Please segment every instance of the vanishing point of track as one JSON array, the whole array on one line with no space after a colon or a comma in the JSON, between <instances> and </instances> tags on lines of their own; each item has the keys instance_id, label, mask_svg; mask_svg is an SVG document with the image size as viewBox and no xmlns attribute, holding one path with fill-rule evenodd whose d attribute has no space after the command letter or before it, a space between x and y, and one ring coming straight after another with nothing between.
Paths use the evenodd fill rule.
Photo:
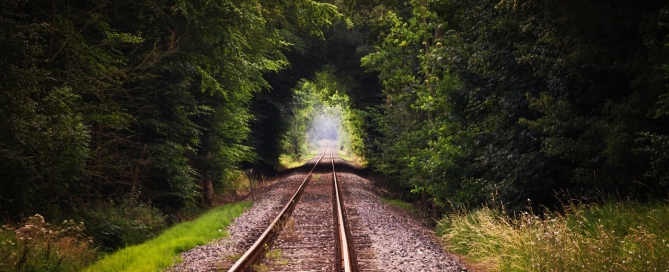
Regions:
<instances>
[{"instance_id":1,"label":"vanishing point of track","mask_svg":"<svg viewBox=\"0 0 669 272\"><path fill-rule=\"evenodd\" d=\"M316 270L337 271L357 271L350 233L346 228L347 224L341 193L337 180L335 168L333 147L329 144L324 147L323 152L286 205L255 242L228 271L252 271L256 265L263 261L264 256L271 250L278 250L281 254L281 262L269 264L272 271ZM315 171L324 164L328 156L332 170L324 171Z\"/></svg>"}]
</instances>

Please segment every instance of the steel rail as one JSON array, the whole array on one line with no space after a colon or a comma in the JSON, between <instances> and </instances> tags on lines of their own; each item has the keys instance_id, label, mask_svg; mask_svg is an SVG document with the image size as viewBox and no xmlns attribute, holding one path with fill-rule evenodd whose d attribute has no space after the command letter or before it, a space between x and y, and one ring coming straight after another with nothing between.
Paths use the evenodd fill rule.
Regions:
<instances>
[{"instance_id":1,"label":"steel rail","mask_svg":"<svg viewBox=\"0 0 669 272\"><path fill-rule=\"evenodd\" d=\"M328 147L327 144L320 157L291 198L281 211L268 227L258 239L227 272L240 271L248 271L250 266L260 258L271 242L270 240L279 232L282 224L280 222L285 221L292 211L296 203L296 200L302 192L317 165L318 165L325 154Z\"/></svg>"},{"instance_id":2,"label":"steel rail","mask_svg":"<svg viewBox=\"0 0 669 272\"><path fill-rule=\"evenodd\" d=\"M336 200L337 215L339 230L339 235L341 256L342 267L345 272L353 271L353 263L351 260L351 256L349 248L349 244L347 236L346 225L344 218L343 206L338 186L335 169L334 159L334 155L332 149L330 149L331 159L332 164L333 184L335 192Z\"/></svg>"}]
</instances>

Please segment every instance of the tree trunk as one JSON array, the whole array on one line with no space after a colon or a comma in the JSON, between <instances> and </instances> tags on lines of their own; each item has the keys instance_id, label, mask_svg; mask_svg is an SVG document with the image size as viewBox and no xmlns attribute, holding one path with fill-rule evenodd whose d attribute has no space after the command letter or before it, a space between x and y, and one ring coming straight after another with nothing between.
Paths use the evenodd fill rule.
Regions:
<instances>
[{"instance_id":1,"label":"tree trunk","mask_svg":"<svg viewBox=\"0 0 669 272\"><path fill-rule=\"evenodd\" d=\"M201 179L202 195L203 200L203 204L206 206L213 206L214 194L213 184L211 179L208 175L204 175ZM207 159L211 159L211 152L208 152L206 156Z\"/></svg>"}]
</instances>

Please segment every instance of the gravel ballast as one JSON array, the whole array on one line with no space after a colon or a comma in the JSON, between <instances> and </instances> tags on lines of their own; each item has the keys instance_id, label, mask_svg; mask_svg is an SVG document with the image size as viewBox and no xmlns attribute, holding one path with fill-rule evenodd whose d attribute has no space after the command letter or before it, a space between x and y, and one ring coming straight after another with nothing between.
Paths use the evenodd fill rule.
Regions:
<instances>
[{"instance_id":1,"label":"gravel ballast","mask_svg":"<svg viewBox=\"0 0 669 272\"><path fill-rule=\"evenodd\" d=\"M369 181L351 173L339 173L338 179L342 184L344 192L344 201L349 209L355 209L354 214L357 214L358 224L358 231L366 232L370 239L374 254L377 271L467 271L467 269L450 254L442 250L436 237L431 230L425 227L419 222L406 213L401 211L382 202L379 197L370 190L371 186Z\"/></svg>"},{"instance_id":2,"label":"gravel ballast","mask_svg":"<svg viewBox=\"0 0 669 272\"><path fill-rule=\"evenodd\" d=\"M367 271L468 271L455 258L442 250L433 232L407 214L396 209L383 202L370 190L371 186L369 181L351 173L338 173L337 177L344 192L344 203L356 216L358 226L354 228L358 236L364 236L371 253L366 255L365 266ZM229 268L236 258L242 254L251 240L256 238L251 235L253 229L265 228L285 204L304 177L305 173L296 173L287 177L268 182L261 191L255 192L255 200L253 206L234 221L227 229L230 235L203 246L197 247L182 253L183 262L169 269L171 271L218 271Z\"/></svg>"}]
</instances>

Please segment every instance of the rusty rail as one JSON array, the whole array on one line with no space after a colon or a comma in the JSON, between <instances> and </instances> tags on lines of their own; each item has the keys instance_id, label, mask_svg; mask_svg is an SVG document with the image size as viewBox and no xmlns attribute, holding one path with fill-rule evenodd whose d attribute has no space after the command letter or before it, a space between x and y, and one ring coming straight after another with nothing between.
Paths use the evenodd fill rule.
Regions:
<instances>
[{"instance_id":1,"label":"rusty rail","mask_svg":"<svg viewBox=\"0 0 669 272\"><path fill-rule=\"evenodd\" d=\"M354 265L351 252L349 248L349 244L347 236L346 223L344 219L343 202L341 199L341 195L339 191L339 188L336 176L334 160L334 155L332 149L331 150L332 171L333 177L333 184L335 192L335 202L337 213L337 218L338 232L339 236L342 267L345 272L353 271Z\"/></svg>"},{"instance_id":2,"label":"rusty rail","mask_svg":"<svg viewBox=\"0 0 669 272\"><path fill-rule=\"evenodd\" d=\"M248 271L251 265L261 258L263 254L271 243L271 241L279 232L282 224L290 215L299 197L311 176L312 173L325 154L327 149L327 145L317 162L314 165L301 184L288 202L277 216L258 239L232 267L228 270L229 272L238 271Z\"/></svg>"}]
</instances>

